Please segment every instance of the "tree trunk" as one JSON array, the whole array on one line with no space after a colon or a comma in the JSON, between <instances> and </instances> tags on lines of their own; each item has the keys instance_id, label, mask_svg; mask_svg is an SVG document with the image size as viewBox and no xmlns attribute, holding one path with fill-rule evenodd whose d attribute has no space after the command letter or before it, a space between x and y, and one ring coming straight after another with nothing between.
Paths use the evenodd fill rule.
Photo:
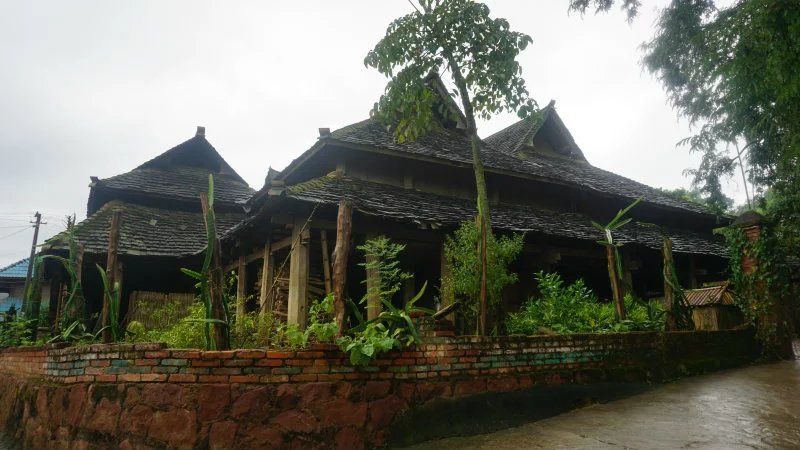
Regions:
<instances>
[{"instance_id":1,"label":"tree trunk","mask_svg":"<svg viewBox=\"0 0 800 450\"><path fill-rule=\"evenodd\" d=\"M624 302L624 294L620 277L617 267L618 267L615 249L613 245L606 245L608 269L612 292L617 317L620 321L626 319L626 312Z\"/></svg>"},{"instance_id":2,"label":"tree trunk","mask_svg":"<svg viewBox=\"0 0 800 450\"><path fill-rule=\"evenodd\" d=\"M350 245L352 221L352 205L346 200L342 199L339 204L337 220L337 230L335 246L333 254L333 285L332 289L334 297L334 313L339 335L344 334L345 304L345 291L347 271L347 266L350 249Z\"/></svg>"},{"instance_id":3,"label":"tree trunk","mask_svg":"<svg viewBox=\"0 0 800 450\"><path fill-rule=\"evenodd\" d=\"M113 213L109 232L108 249L106 269L106 275L108 286L108 290L111 295L116 295L119 300L119 293L115 294L117 278L118 248L120 229L121 211L115 210ZM111 317L110 304L112 298L109 298L108 293L104 293L101 315L102 339L104 343L111 343L113 340L113 335L111 327L112 321L118 319Z\"/></svg>"},{"instance_id":4,"label":"tree trunk","mask_svg":"<svg viewBox=\"0 0 800 450\"><path fill-rule=\"evenodd\" d=\"M669 238L664 237L663 244L663 267L664 289L664 306L666 314L666 331L673 331L678 329L674 308L675 302L675 295L672 283L674 276L672 271L673 265L672 243Z\"/></svg>"},{"instance_id":5,"label":"tree trunk","mask_svg":"<svg viewBox=\"0 0 800 450\"><path fill-rule=\"evenodd\" d=\"M211 318L218 321L213 323L213 346L215 350L228 350L230 347L230 342L228 326L229 323L223 302L224 276L221 265L220 246L219 240L217 236L213 213L209 206L207 195L201 192L200 196L205 226L210 237L211 248L206 249L212 254L211 263L207 274L208 290L210 299L211 311Z\"/></svg>"}]
</instances>

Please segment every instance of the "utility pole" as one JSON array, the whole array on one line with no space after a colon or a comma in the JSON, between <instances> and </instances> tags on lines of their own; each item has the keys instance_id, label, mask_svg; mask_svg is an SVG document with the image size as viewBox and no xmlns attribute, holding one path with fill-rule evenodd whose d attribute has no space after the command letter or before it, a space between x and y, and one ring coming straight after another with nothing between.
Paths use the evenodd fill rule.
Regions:
<instances>
[{"instance_id":1,"label":"utility pole","mask_svg":"<svg viewBox=\"0 0 800 450\"><path fill-rule=\"evenodd\" d=\"M32 276L32 272L34 264L34 260L38 238L39 230L41 224L41 214L37 211L35 214L35 221L31 222L34 228L34 234L29 258L25 283L23 293L23 306L22 310L26 312L28 290L30 286Z\"/></svg>"}]
</instances>

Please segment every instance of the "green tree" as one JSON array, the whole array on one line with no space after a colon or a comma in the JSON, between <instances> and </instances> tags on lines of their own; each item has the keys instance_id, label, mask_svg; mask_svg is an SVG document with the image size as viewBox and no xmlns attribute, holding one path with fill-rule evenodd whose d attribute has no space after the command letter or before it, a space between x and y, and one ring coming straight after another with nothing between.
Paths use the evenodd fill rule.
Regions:
<instances>
[{"instance_id":1,"label":"green tree","mask_svg":"<svg viewBox=\"0 0 800 450\"><path fill-rule=\"evenodd\" d=\"M700 165L691 171L696 185L709 203L718 204L722 198L721 178L733 176L739 169L746 189L750 183L754 188L752 194L756 198L768 190L775 196L768 213L783 232L791 234L791 241L796 247L800 217L800 70L800 2L784 0L736 0L730 3L711 0L673 0L660 13L654 38L643 45L645 67L661 81L672 104L694 127L695 133L682 142L703 155ZM617 4L627 11L630 18L634 17L640 5L639 0L570 0L570 9L582 12L592 8L598 11L606 11Z\"/></svg>"},{"instance_id":2,"label":"green tree","mask_svg":"<svg viewBox=\"0 0 800 450\"><path fill-rule=\"evenodd\" d=\"M486 332L487 272L488 258L486 248L491 228L486 182L480 153L482 144L477 131L476 118L488 119L495 114L513 110L523 119L538 111L538 105L529 97L516 56L533 41L527 34L511 31L507 20L491 18L487 5L469 0L417 0L417 4L409 0L415 11L391 22L383 39L365 57L365 65L374 68L391 79L373 110L374 117L395 128L395 138L400 142L419 138L438 127L437 116L448 115L447 107L438 101L439 96L435 87L431 85L431 75L441 76L447 74L455 87L446 101L459 100L464 117L466 130L470 138L477 194L478 223L480 227L481 237L479 248L481 271L481 333Z\"/></svg>"}]
</instances>

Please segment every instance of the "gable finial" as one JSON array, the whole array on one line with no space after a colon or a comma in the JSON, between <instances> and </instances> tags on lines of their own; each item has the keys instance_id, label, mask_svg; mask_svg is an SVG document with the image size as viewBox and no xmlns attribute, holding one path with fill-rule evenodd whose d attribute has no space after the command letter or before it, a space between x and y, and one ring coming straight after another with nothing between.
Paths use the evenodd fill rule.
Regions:
<instances>
[{"instance_id":1,"label":"gable finial","mask_svg":"<svg viewBox=\"0 0 800 450\"><path fill-rule=\"evenodd\" d=\"M201 126L197 126L196 136L205 136L205 127Z\"/></svg>"}]
</instances>

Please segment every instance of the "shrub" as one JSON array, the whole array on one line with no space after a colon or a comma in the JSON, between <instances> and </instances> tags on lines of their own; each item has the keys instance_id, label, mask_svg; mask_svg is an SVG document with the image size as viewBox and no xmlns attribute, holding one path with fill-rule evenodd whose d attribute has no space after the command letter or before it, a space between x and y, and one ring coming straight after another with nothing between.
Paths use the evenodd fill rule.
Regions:
<instances>
[{"instance_id":1,"label":"shrub","mask_svg":"<svg viewBox=\"0 0 800 450\"><path fill-rule=\"evenodd\" d=\"M624 298L629 315L626 320L619 322L615 320L615 310L612 303L601 303L594 293L580 279L571 284L566 284L558 273L546 273L542 271L535 275L539 285L539 296L528 300L518 313L510 313L505 324L509 334L534 334L551 332L562 333L583 333L658 330L663 329L664 308L657 302L645 302L628 295Z\"/></svg>"},{"instance_id":2,"label":"shrub","mask_svg":"<svg viewBox=\"0 0 800 450\"><path fill-rule=\"evenodd\" d=\"M473 221L463 222L452 236L448 236L445 241L445 256L451 267L451 275L449 279L442 280L442 284L449 284L457 298L461 301L460 313L464 320L466 329L477 330L477 320L480 308L480 294L481 263L477 248L479 236L478 228ZM522 250L524 235L499 236L490 233L488 237L487 254L488 261L487 272L487 293L490 314L496 310L501 298L502 292L505 287L517 281L517 275L509 270L509 266L516 258Z\"/></svg>"}]
</instances>

